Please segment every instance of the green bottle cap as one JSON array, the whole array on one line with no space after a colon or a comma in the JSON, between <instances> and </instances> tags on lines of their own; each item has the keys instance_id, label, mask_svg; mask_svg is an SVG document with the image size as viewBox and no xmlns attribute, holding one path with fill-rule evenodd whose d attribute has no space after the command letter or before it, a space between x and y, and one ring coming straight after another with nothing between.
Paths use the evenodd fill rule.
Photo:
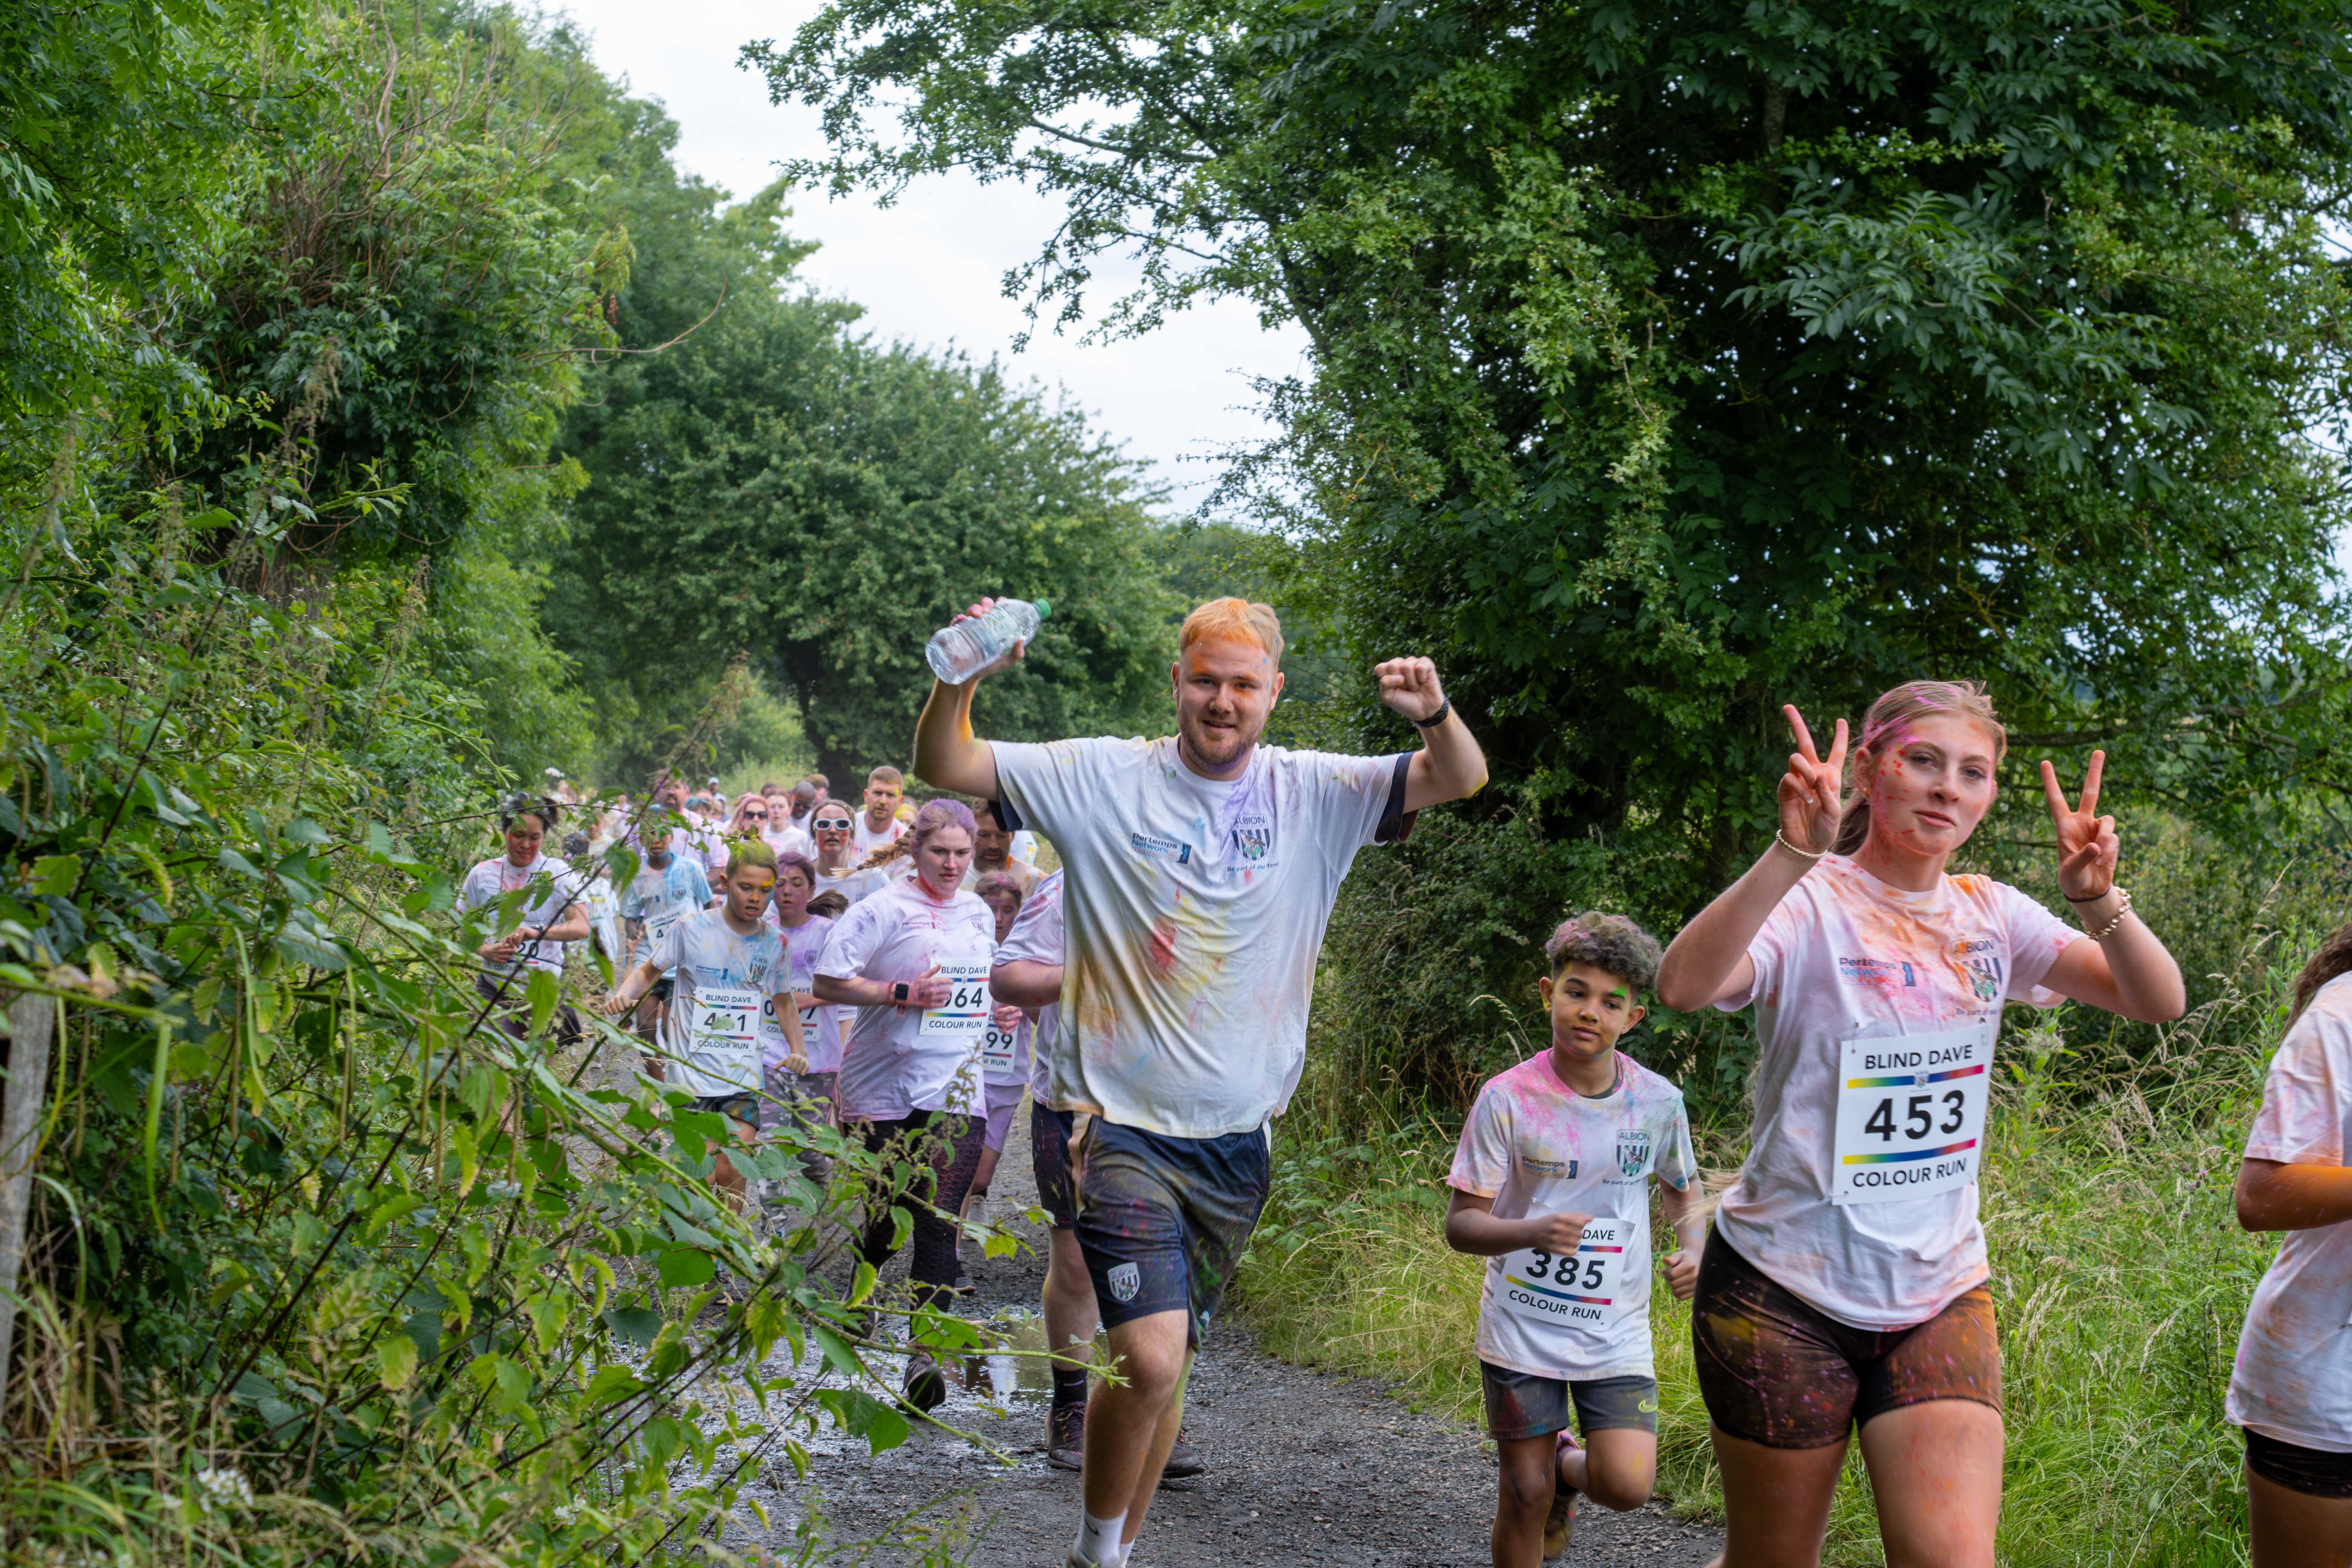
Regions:
<instances>
[{"instance_id":1,"label":"green bottle cap","mask_svg":"<svg viewBox=\"0 0 2352 1568\"><path fill-rule=\"evenodd\" d=\"M1042 599L1034 602L1034 607L1041 620L1051 617L1051 607L1048 602Z\"/></svg>"}]
</instances>

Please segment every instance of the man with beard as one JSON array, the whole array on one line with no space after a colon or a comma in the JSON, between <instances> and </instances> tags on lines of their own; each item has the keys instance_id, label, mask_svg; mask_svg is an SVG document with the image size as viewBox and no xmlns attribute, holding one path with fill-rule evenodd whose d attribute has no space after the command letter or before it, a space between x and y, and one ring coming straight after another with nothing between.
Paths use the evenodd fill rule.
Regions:
<instances>
[{"instance_id":1,"label":"man with beard","mask_svg":"<svg viewBox=\"0 0 2352 1568\"><path fill-rule=\"evenodd\" d=\"M1124 1382L1097 1390L1087 1420L1081 1528L1069 1557L1076 1568L1117 1568L1124 1563L1178 1433L1190 1361L1266 1198L1270 1120L1286 1107L1300 1072L1315 964L1339 883L1361 847L1402 838L1412 812L1472 794L1486 782L1484 757L1423 658L1391 659L1373 670L1382 700L1422 731L1421 751L1377 758L1297 752L1258 743L1281 687L1282 629L1271 607L1229 597L1201 605L1184 622L1171 677L1179 734L1152 742L1097 738L1025 745L976 739L969 719L976 680L1022 658L1020 644L961 688L935 684L915 735L915 773L934 787L1001 801L1055 844L1064 864L1066 952L1057 1037L1046 1043L1052 1107L1078 1113L1070 1152L1077 1187L1076 1235Z\"/></svg>"}]
</instances>

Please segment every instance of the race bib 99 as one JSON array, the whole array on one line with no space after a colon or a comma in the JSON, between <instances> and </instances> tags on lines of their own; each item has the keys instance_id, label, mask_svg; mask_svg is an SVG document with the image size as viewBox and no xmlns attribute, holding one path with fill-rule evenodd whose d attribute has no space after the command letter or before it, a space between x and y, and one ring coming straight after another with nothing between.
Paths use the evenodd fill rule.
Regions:
<instances>
[{"instance_id":1,"label":"race bib 99","mask_svg":"<svg viewBox=\"0 0 2352 1568\"><path fill-rule=\"evenodd\" d=\"M951 989L949 1000L938 1006L923 1010L918 1032L920 1037L977 1039L986 1031L991 1009L989 984L990 964L984 962L966 964L941 963L938 977L950 983Z\"/></svg>"},{"instance_id":2,"label":"race bib 99","mask_svg":"<svg viewBox=\"0 0 2352 1568\"><path fill-rule=\"evenodd\" d=\"M1998 1018L1944 1033L1853 1040L1842 1044L1832 1192L1833 1205L1912 1200L1971 1184L1979 1173Z\"/></svg>"},{"instance_id":3,"label":"race bib 99","mask_svg":"<svg viewBox=\"0 0 2352 1568\"><path fill-rule=\"evenodd\" d=\"M1010 1072L1015 1068L1018 1031L999 1028L992 1020L986 1026L982 1038L981 1058L983 1069L991 1071Z\"/></svg>"},{"instance_id":4,"label":"race bib 99","mask_svg":"<svg viewBox=\"0 0 2352 1568\"><path fill-rule=\"evenodd\" d=\"M1649 1256L1645 1218L1596 1217L1587 1223L1575 1253L1561 1254L1533 1248L1516 1251L1503 1258L1499 1291L1505 1309L1524 1321L1591 1330L1607 1330L1637 1307L1646 1308L1649 1287Z\"/></svg>"}]
</instances>

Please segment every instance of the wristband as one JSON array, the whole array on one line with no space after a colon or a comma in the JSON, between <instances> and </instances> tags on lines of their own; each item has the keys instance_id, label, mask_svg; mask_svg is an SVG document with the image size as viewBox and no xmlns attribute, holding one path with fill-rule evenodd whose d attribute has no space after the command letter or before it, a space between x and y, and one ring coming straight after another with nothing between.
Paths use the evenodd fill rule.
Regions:
<instances>
[{"instance_id":1,"label":"wristband","mask_svg":"<svg viewBox=\"0 0 2352 1568\"><path fill-rule=\"evenodd\" d=\"M1429 718L1410 721L1418 729L1428 729L1442 725L1450 715L1451 710L1450 697L1442 697L1440 708Z\"/></svg>"},{"instance_id":2,"label":"wristband","mask_svg":"<svg viewBox=\"0 0 2352 1568\"><path fill-rule=\"evenodd\" d=\"M1811 851L1801 848L1786 838L1783 833L1776 828L1775 842L1781 847L1810 863L1818 862L1829 851Z\"/></svg>"}]
</instances>

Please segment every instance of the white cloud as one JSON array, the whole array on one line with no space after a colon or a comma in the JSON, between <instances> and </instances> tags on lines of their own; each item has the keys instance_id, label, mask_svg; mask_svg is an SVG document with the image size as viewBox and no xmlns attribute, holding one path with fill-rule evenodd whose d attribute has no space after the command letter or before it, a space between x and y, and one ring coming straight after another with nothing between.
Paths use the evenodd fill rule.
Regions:
<instances>
[{"instance_id":1,"label":"white cloud","mask_svg":"<svg viewBox=\"0 0 2352 1568\"><path fill-rule=\"evenodd\" d=\"M1032 257L1058 220L1060 207L1008 183L984 186L968 174L928 176L886 209L861 196L834 202L813 191L795 195L791 231L823 246L801 268L815 288L865 306L864 326L879 337L1001 357L1015 377L1062 384L1103 432L1153 465L1180 506L1197 500L1214 479L1216 449L1268 435L1247 376L1297 373L1306 339L1296 328L1263 331L1253 310L1237 301L1194 308L1150 336L1094 347L1041 328L1020 354L1009 349L1027 323L1018 302L1000 294L1003 273ZM824 145L815 113L796 104L770 105L764 78L736 66L739 47L756 37L784 39L816 8L807 0L761 6L740 0L571 0L564 8L591 35L593 58L605 72L626 78L634 93L660 100L681 130L676 154L681 167L744 197L772 181L778 160L818 154ZM1118 276L1101 267L1090 305L1106 306L1117 292Z\"/></svg>"}]
</instances>

